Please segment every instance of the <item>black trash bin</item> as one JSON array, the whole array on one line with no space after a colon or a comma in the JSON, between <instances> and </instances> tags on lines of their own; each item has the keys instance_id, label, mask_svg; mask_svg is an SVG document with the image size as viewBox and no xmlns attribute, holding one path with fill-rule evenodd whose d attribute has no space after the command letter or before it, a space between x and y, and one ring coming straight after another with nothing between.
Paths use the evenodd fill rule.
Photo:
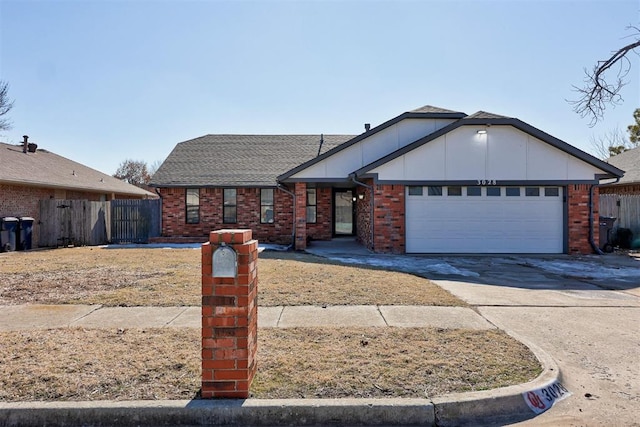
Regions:
<instances>
[{"instance_id":1,"label":"black trash bin","mask_svg":"<svg viewBox=\"0 0 640 427\"><path fill-rule=\"evenodd\" d=\"M610 233L617 218L613 217L599 216L599 247L605 252L613 252L613 245L611 239Z\"/></svg>"},{"instance_id":2,"label":"black trash bin","mask_svg":"<svg viewBox=\"0 0 640 427\"><path fill-rule=\"evenodd\" d=\"M30 217L20 217L19 220L18 246L18 250L28 250L32 249L32 239L34 218Z\"/></svg>"},{"instance_id":3,"label":"black trash bin","mask_svg":"<svg viewBox=\"0 0 640 427\"><path fill-rule=\"evenodd\" d=\"M14 217L3 217L0 221L0 228L6 233L2 233L2 237L1 248L3 252L10 251L15 251L17 248L16 242L17 237L16 236L19 222L18 218Z\"/></svg>"}]
</instances>

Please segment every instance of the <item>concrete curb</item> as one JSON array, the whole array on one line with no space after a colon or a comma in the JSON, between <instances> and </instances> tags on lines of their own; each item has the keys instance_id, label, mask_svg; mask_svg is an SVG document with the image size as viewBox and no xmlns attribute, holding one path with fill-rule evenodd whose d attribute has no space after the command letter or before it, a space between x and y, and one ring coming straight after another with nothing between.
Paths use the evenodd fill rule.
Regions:
<instances>
[{"instance_id":1,"label":"concrete curb","mask_svg":"<svg viewBox=\"0 0 640 427\"><path fill-rule=\"evenodd\" d=\"M460 393L431 399L435 409L435 416L438 427L476 425L480 422L484 423L499 423L503 421L516 422L532 418L534 414L525 402L521 393L548 386L562 379L559 367L555 361L548 353L538 346L517 334L507 330L501 329L512 337L526 346L532 351L544 369L539 376L530 382L487 391Z\"/></svg>"},{"instance_id":2,"label":"concrete curb","mask_svg":"<svg viewBox=\"0 0 640 427\"><path fill-rule=\"evenodd\" d=\"M0 403L0 427L29 426L113 426L171 426L175 425L196 426L238 425L244 426L363 425L415 425L444 427L520 421L535 416L524 401L521 393L549 385L560 379L559 369L555 361L542 349L511 334L530 348L543 366L543 372L535 379L527 383L493 390L455 394L431 399L292 399L270 400L263 399L229 400L130 401L36 402Z\"/></svg>"},{"instance_id":3,"label":"concrete curb","mask_svg":"<svg viewBox=\"0 0 640 427\"><path fill-rule=\"evenodd\" d=\"M111 401L85 402L58 402L11 403L0 405L0 426L75 426L80 425L103 426L175 426L179 425L200 426L210 425L265 426L290 425L380 425L405 424L434 425L434 410L429 401L421 399L303 399L265 400L250 399L246 400L140 401L117 402Z\"/></svg>"}]
</instances>

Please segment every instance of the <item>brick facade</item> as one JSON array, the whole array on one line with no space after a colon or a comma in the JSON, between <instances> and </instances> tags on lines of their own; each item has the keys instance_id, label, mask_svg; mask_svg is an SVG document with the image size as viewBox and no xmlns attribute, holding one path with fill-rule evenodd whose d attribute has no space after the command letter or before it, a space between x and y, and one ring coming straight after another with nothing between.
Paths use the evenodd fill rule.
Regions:
<instances>
[{"instance_id":1,"label":"brick facade","mask_svg":"<svg viewBox=\"0 0 640 427\"><path fill-rule=\"evenodd\" d=\"M237 188L238 223L234 224L222 224L222 188L200 189L200 224L186 224L185 188L166 189L160 189L163 201L163 237L205 239L209 230L232 227L252 229L253 235L261 241L290 245L293 220L292 196L278 189L274 191L275 222L271 224L260 224L260 188ZM373 187L374 213L371 221L371 190L362 186L353 189L356 200L356 238L366 247L378 253L405 254L405 185L373 185L372 179L363 182ZM306 183L296 183L294 189L296 196L296 236L295 249L300 250L306 249L309 240L330 240L333 235L333 190L329 187L317 188L317 223L306 222ZM567 185L568 235L568 254L588 254L593 252L589 240L589 185ZM594 241L598 243L598 190L596 186L593 199ZM371 228L373 222L373 234Z\"/></svg>"},{"instance_id":2,"label":"brick facade","mask_svg":"<svg viewBox=\"0 0 640 427\"><path fill-rule=\"evenodd\" d=\"M405 253L405 189L404 185L375 185L374 190L374 246L375 252L400 254Z\"/></svg>"},{"instance_id":3,"label":"brick facade","mask_svg":"<svg viewBox=\"0 0 640 427\"><path fill-rule=\"evenodd\" d=\"M186 188L159 188L162 201L162 236L170 238L191 238L202 241L207 239L208 233L212 230L226 228L234 228L251 229L255 238L264 242L284 244L291 244L291 239L293 222L292 209L292 196L281 190L274 188L274 223L260 223L260 188L237 188L237 223L223 223L223 188L200 188L200 218L198 224L186 224Z\"/></svg>"},{"instance_id":4,"label":"brick facade","mask_svg":"<svg viewBox=\"0 0 640 427\"><path fill-rule=\"evenodd\" d=\"M371 224L371 193L370 189L359 185L355 190L356 202L356 212L355 216L356 220L356 234L358 242L359 242L369 250L373 250L373 246ZM363 182L370 187L372 184L372 180L367 180Z\"/></svg>"},{"instance_id":5,"label":"brick facade","mask_svg":"<svg viewBox=\"0 0 640 427\"><path fill-rule=\"evenodd\" d=\"M589 254L594 252L589 241L589 201L590 185L582 184L573 184L567 186L568 221L568 254ZM598 187L594 188L593 207L593 241L597 243L599 240L599 198Z\"/></svg>"},{"instance_id":6,"label":"brick facade","mask_svg":"<svg viewBox=\"0 0 640 427\"><path fill-rule=\"evenodd\" d=\"M317 202L316 209L316 222L314 223L306 222L306 231L308 240L330 240L332 237L333 211L332 206L332 188L327 187L325 188L316 188L316 198Z\"/></svg>"},{"instance_id":7,"label":"brick facade","mask_svg":"<svg viewBox=\"0 0 640 427\"><path fill-rule=\"evenodd\" d=\"M295 189L294 189L296 197L295 214L295 230L296 234L295 241L295 250L302 250L306 249L307 243L306 213L306 183L295 183Z\"/></svg>"}]
</instances>

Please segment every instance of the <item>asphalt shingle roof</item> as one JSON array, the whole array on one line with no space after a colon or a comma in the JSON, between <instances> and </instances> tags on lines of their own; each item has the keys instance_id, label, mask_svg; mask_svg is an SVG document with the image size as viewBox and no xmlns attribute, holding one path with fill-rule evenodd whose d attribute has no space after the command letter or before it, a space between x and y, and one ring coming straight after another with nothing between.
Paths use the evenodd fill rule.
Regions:
<instances>
[{"instance_id":1,"label":"asphalt shingle roof","mask_svg":"<svg viewBox=\"0 0 640 427\"><path fill-rule=\"evenodd\" d=\"M606 160L606 162L626 172L617 184L617 185L636 183L640 183L640 147L639 147L623 152Z\"/></svg>"},{"instance_id":2,"label":"asphalt shingle roof","mask_svg":"<svg viewBox=\"0 0 640 427\"><path fill-rule=\"evenodd\" d=\"M409 111L412 113L437 113L450 114L448 113L464 114L464 113L457 111L446 109L443 108L430 105L426 105L419 108Z\"/></svg>"},{"instance_id":3,"label":"asphalt shingle roof","mask_svg":"<svg viewBox=\"0 0 640 427\"><path fill-rule=\"evenodd\" d=\"M509 117L488 112L484 111L479 111L477 112L472 114L464 118L467 119L500 119L509 118Z\"/></svg>"},{"instance_id":4,"label":"asphalt shingle roof","mask_svg":"<svg viewBox=\"0 0 640 427\"><path fill-rule=\"evenodd\" d=\"M35 152L23 153L23 144L15 145L0 143L0 183L7 183L21 185L31 185L50 188L62 188L104 193L114 193L126 195L145 196L155 196L154 194L91 168L43 149L39 149Z\"/></svg>"},{"instance_id":5,"label":"asphalt shingle roof","mask_svg":"<svg viewBox=\"0 0 640 427\"><path fill-rule=\"evenodd\" d=\"M214 135L210 134L180 143L173 150L152 178L151 185L156 187L213 186L275 186L277 176L317 156L321 137L320 135ZM324 135L321 154L351 139L353 135Z\"/></svg>"}]
</instances>

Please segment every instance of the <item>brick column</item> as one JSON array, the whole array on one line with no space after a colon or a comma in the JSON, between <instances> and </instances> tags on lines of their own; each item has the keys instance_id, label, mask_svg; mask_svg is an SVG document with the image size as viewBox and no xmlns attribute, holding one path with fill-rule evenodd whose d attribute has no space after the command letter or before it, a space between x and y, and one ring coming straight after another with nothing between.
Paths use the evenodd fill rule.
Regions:
<instances>
[{"instance_id":1,"label":"brick column","mask_svg":"<svg viewBox=\"0 0 640 427\"><path fill-rule=\"evenodd\" d=\"M306 183L296 182L295 186L296 204L294 213L295 217L296 230L295 247L296 250L302 250L306 249L307 241L306 212Z\"/></svg>"},{"instance_id":2,"label":"brick column","mask_svg":"<svg viewBox=\"0 0 640 427\"><path fill-rule=\"evenodd\" d=\"M256 371L257 333L257 284L258 240L252 240L252 230L218 230L210 233L209 242L202 244L202 398L248 398L250 386ZM214 277L214 268L212 258L215 251L223 245L233 249L237 257L237 277Z\"/></svg>"},{"instance_id":3,"label":"brick column","mask_svg":"<svg viewBox=\"0 0 640 427\"><path fill-rule=\"evenodd\" d=\"M567 186L568 220L568 250L569 254L590 254L594 252L589 241L589 193L590 185L584 184L572 184ZM593 211L593 235L594 241L597 245L599 241L599 220L598 211L599 205L598 188L594 188Z\"/></svg>"},{"instance_id":4,"label":"brick column","mask_svg":"<svg viewBox=\"0 0 640 427\"><path fill-rule=\"evenodd\" d=\"M373 218L375 235L374 238L374 250L378 253L388 253L401 254L405 253L405 187L402 185L376 185L374 188L375 193L374 195L375 209Z\"/></svg>"}]
</instances>

